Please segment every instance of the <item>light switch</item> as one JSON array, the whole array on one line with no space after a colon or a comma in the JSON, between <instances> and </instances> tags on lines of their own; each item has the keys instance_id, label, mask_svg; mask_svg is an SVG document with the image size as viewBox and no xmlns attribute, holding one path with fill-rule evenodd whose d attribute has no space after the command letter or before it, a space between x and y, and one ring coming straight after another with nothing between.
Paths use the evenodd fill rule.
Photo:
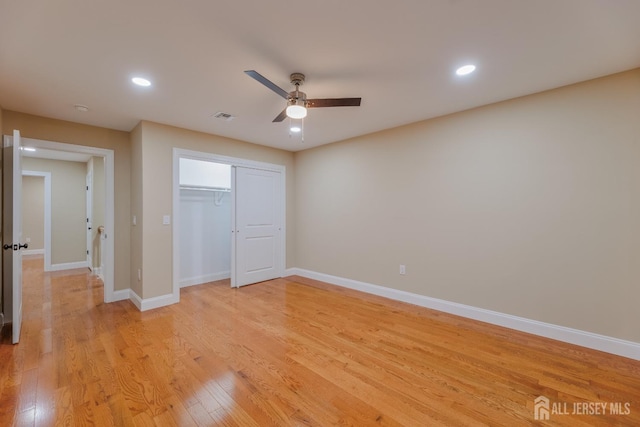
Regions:
<instances>
[{"instance_id":1,"label":"light switch","mask_svg":"<svg viewBox=\"0 0 640 427\"><path fill-rule=\"evenodd\" d=\"M163 225L169 225L170 223L170 215L164 215L163 218Z\"/></svg>"}]
</instances>

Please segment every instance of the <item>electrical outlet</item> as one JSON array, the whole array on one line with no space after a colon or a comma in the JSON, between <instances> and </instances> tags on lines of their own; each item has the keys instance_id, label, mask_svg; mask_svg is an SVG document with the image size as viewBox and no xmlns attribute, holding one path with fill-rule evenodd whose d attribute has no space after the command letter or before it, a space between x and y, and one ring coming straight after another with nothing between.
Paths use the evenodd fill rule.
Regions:
<instances>
[{"instance_id":1,"label":"electrical outlet","mask_svg":"<svg viewBox=\"0 0 640 427\"><path fill-rule=\"evenodd\" d=\"M401 275L405 275L406 273L406 266L402 264L399 267L399 274Z\"/></svg>"}]
</instances>

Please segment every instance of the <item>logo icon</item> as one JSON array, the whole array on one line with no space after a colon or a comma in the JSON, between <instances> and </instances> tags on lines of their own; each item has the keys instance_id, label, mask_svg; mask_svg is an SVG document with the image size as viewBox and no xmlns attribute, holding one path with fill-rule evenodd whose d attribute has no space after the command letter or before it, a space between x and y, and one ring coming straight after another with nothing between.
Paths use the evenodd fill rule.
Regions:
<instances>
[{"instance_id":1,"label":"logo icon","mask_svg":"<svg viewBox=\"0 0 640 427\"><path fill-rule=\"evenodd\" d=\"M546 397L541 395L534 400L534 420L549 420L550 412L550 400Z\"/></svg>"}]
</instances>

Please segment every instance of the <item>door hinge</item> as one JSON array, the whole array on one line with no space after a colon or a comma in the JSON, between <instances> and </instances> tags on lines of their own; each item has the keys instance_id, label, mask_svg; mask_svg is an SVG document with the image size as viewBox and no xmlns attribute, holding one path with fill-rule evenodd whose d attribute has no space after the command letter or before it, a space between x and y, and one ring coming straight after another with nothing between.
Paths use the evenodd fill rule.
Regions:
<instances>
[{"instance_id":1,"label":"door hinge","mask_svg":"<svg viewBox=\"0 0 640 427\"><path fill-rule=\"evenodd\" d=\"M89 255L89 250L86 251L87 255Z\"/></svg>"}]
</instances>

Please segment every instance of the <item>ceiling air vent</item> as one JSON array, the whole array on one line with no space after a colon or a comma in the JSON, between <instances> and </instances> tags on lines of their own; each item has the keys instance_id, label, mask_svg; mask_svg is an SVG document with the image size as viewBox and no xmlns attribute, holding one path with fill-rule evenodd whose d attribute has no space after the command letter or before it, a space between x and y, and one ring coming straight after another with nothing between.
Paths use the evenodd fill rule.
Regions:
<instances>
[{"instance_id":1,"label":"ceiling air vent","mask_svg":"<svg viewBox=\"0 0 640 427\"><path fill-rule=\"evenodd\" d=\"M224 112L218 112L214 114L213 113L212 117L218 119L226 121L230 121L234 119L236 117L232 115Z\"/></svg>"}]
</instances>

